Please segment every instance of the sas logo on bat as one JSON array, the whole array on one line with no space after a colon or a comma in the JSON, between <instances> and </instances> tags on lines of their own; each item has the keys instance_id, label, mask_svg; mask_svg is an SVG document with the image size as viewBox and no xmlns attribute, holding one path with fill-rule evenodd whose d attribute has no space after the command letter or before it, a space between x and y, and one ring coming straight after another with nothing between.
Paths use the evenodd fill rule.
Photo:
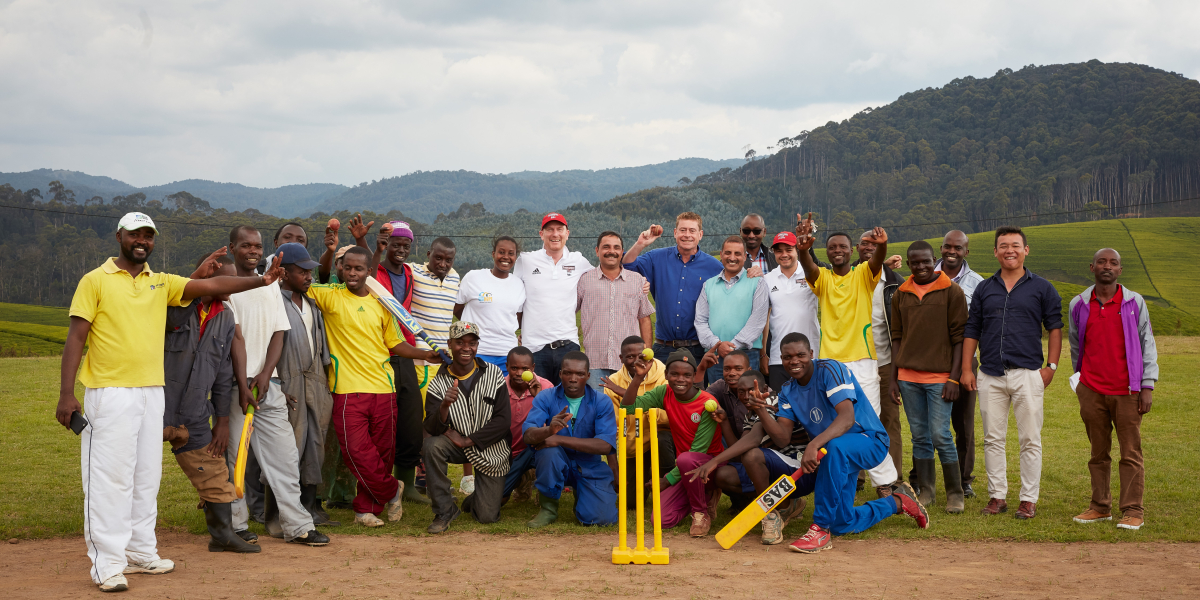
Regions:
<instances>
[{"instance_id":1,"label":"sas logo on bat","mask_svg":"<svg viewBox=\"0 0 1200 600\"><path fill-rule=\"evenodd\" d=\"M493 303L493 297L491 293L487 292L480 292L477 297L478 302L483 303Z\"/></svg>"}]
</instances>

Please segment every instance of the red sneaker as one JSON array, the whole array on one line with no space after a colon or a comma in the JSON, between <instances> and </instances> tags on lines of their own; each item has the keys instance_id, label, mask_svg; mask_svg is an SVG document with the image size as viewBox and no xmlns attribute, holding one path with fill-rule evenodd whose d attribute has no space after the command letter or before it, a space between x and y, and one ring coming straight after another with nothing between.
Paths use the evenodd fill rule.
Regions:
<instances>
[{"instance_id":1,"label":"red sneaker","mask_svg":"<svg viewBox=\"0 0 1200 600\"><path fill-rule=\"evenodd\" d=\"M897 486L894 490L893 497L900 502L900 512L901 512L915 519L919 528L927 529L929 525L929 516L926 510L916 498L911 496L909 490L904 486Z\"/></svg>"},{"instance_id":2,"label":"red sneaker","mask_svg":"<svg viewBox=\"0 0 1200 600\"><path fill-rule=\"evenodd\" d=\"M813 523L806 534L788 546L789 550L802 553L814 554L827 549L832 548L832 537L829 531L820 527Z\"/></svg>"}]
</instances>

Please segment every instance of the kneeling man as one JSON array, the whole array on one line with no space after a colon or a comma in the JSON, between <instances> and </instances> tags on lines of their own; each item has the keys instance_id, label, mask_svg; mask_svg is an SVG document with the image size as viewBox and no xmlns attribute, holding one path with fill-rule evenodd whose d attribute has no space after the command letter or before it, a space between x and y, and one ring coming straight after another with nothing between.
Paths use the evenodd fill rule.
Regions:
<instances>
[{"instance_id":1,"label":"kneeling man","mask_svg":"<svg viewBox=\"0 0 1200 600\"><path fill-rule=\"evenodd\" d=\"M557 520L559 499L565 486L571 486L575 495L575 516L582 525L610 525L617 521L617 495L613 488L613 474L604 459L616 446L616 421L611 400L588 385L590 366L587 355L577 350L564 355L559 375L561 384L538 394L523 425L523 437L526 444L533 448L540 512L528 525L534 528L544 527Z\"/></svg>"}]
</instances>

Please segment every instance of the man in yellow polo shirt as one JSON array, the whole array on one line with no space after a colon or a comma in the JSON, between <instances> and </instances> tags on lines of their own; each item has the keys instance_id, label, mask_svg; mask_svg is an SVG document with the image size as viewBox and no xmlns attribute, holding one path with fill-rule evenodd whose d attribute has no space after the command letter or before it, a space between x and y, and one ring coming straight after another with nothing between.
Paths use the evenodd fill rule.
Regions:
<instances>
[{"instance_id":1,"label":"man in yellow polo shirt","mask_svg":"<svg viewBox=\"0 0 1200 600\"><path fill-rule=\"evenodd\" d=\"M390 355L429 361L441 360L433 350L419 350L406 342L395 320L377 300L371 297L365 283L370 272L371 254L360 246L353 246L344 254L341 274L342 284L315 284L309 287L307 294L324 314L331 364L328 368L328 380L333 399L333 424L345 463L358 482L357 494L352 503L356 523L368 527L378 527L386 524L377 515L386 511L389 522L399 520L403 514L401 502L403 483L391 476L395 447L396 416L395 385Z\"/></svg>"},{"instance_id":2,"label":"man in yellow polo shirt","mask_svg":"<svg viewBox=\"0 0 1200 600\"><path fill-rule=\"evenodd\" d=\"M75 393L76 374L85 388L86 419L90 422L81 433L81 472L85 496L84 537L92 567L90 575L102 591L124 591L128 586L124 573L160 574L174 570L172 561L158 557L156 540L157 498L162 471L164 394L164 346L167 306L187 306L194 297L232 294L268 285L283 276L277 260L265 274L255 279L225 276L194 280L152 271L146 263L154 249L157 230L149 215L133 212L121 218L115 235L121 254L84 276L77 287L69 312L71 320L62 360L57 420L69 428L73 413L83 411ZM227 252L224 247L211 255L193 275L206 276L220 266L215 260Z\"/></svg>"},{"instance_id":3,"label":"man in yellow polo shirt","mask_svg":"<svg viewBox=\"0 0 1200 600\"><path fill-rule=\"evenodd\" d=\"M878 371L872 327L873 294L881 275L886 254L887 233L878 226L863 235L862 240L876 245L876 250L866 263L852 264L854 244L849 235L839 231L827 236L826 247L830 268L818 266L809 251L813 246L815 229L809 213L809 219L798 220L796 249L808 283L819 302L821 337L819 346L820 358L836 360L844 364L861 385L877 416L881 413ZM897 470L890 458L868 472L879 497L891 495L892 487L898 480Z\"/></svg>"}]
</instances>

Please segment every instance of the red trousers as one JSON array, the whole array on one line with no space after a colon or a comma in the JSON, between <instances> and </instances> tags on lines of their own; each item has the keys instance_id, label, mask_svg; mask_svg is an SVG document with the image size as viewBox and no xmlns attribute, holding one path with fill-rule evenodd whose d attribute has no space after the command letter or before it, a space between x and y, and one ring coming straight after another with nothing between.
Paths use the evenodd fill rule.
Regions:
<instances>
[{"instance_id":1,"label":"red trousers","mask_svg":"<svg viewBox=\"0 0 1200 600\"><path fill-rule=\"evenodd\" d=\"M357 480L357 494L352 503L355 513L381 513L397 493L399 484L392 474L395 448L396 407L395 394L352 393L348 394L333 394L333 408L332 421L341 450L342 457L346 467Z\"/></svg>"}]
</instances>

